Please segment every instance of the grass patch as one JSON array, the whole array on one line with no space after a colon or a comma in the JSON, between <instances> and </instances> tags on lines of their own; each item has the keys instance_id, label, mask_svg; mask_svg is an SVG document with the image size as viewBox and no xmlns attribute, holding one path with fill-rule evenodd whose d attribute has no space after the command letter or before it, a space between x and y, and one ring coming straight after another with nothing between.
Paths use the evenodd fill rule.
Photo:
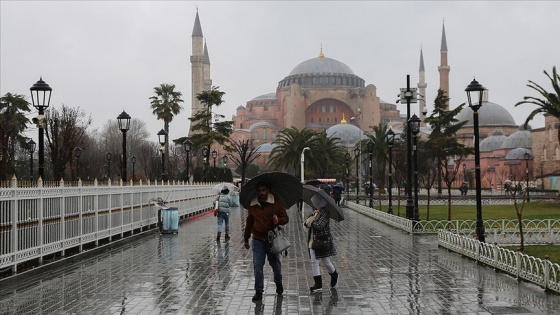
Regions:
<instances>
[{"instance_id":1,"label":"grass patch","mask_svg":"<svg viewBox=\"0 0 560 315\"><path fill-rule=\"evenodd\" d=\"M525 245L523 253L537 258L544 259L546 255L552 263L560 264L560 246L556 245ZM518 247L502 247L510 250L517 251Z\"/></svg>"},{"instance_id":2,"label":"grass patch","mask_svg":"<svg viewBox=\"0 0 560 315\"><path fill-rule=\"evenodd\" d=\"M523 211L522 219L532 220L555 219L560 219L560 201L556 200L548 201L539 200L525 203ZM517 220L515 205L482 205L482 216L483 220L489 220L508 219ZM455 205L451 204L451 220L476 220L476 205ZM430 205L429 220L447 220L448 214L447 205ZM419 207L420 220L426 220L427 216L427 207L421 204ZM406 210L405 205L401 204L399 216L406 217ZM396 205L393 205L393 214L397 215L398 211ZM518 204L519 209L522 204ZM386 211L386 207L384 207L383 211Z\"/></svg>"}]
</instances>

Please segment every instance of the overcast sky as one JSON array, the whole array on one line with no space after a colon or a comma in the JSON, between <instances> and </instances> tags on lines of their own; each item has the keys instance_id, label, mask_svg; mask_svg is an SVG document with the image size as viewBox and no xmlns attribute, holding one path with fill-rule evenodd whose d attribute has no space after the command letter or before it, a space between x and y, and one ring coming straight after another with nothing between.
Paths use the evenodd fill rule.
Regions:
<instances>
[{"instance_id":1,"label":"overcast sky","mask_svg":"<svg viewBox=\"0 0 560 315\"><path fill-rule=\"evenodd\" d=\"M132 118L146 121L153 141L163 125L151 112L148 102L154 87L163 83L174 84L183 95L184 110L170 125L170 139L187 135L191 110L191 36L197 8L209 52L213 84L225 92L225 103L217 110L231 119L237 107L260 95L275 92L278 82L288 75L299 63L318 56L321 44L325 56L345 63L368 84L376 85L379 98L388 102L395 102L400 88L406 87L406 75L410 74L413 88L418 82L419 54L422 46L426 71L428 108L430 112L439 84L438 68L443 22L446 30L450 70L450 95L452 108L466 101L465 88L474 77L489 90L489 100L509 110L518 124L523 123L532 106L513 107L527 95L538 96L526 86L531 79L551 91L550 82L542 72L560 64L559 22L560 1L247 1L8 1L0 0L0 94L17 93L29 96L29 88L41 77L53 88L51 107L69 106L79 107L91 115L94 128L99 128L125 110ZM531 124L533 128L544 126L544 120L540 117ZM402 114L407 107L399 105Z\"/></svg>"}]
</instances>

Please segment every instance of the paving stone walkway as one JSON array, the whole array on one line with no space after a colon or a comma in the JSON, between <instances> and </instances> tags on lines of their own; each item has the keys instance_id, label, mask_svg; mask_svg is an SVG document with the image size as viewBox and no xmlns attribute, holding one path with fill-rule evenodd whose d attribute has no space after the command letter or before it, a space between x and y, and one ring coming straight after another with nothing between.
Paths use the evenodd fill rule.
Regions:
<instances>
[{"instance_id":1,"label":"paving stone walkway","mask_svg":"<svg viewBox=\"0 0 560 315\"><path fill-rule=\"evenodd\" d=\"M341 276L336 289L324 289L322 293L309 294L309 288L313 281L306 245L306 233L300 213L294 208L289 209L290 221L286 229L292 244L289 255L283 259L284 296L276 295L270 266L265 265L265 289L263 303L255 304L251 300L253 294L252 253L242 247L245 210L236 208L231 213L232 234L230 242L215 242L216 219L210 214L182 223L178 235L162 235L154 233L131 240L122 245L89 258L57 268L49 268L37 275L4 285L0 281L0 314L351 314L560 314L560 295L546 292L538 286L520 281L438 247L436 236L412 236L386 226L372 219L348 210L344 221L330 223L339 255L332 258ZM324 287L328 286L329 276L322 266Z\"/></svg>"}]
</instances>

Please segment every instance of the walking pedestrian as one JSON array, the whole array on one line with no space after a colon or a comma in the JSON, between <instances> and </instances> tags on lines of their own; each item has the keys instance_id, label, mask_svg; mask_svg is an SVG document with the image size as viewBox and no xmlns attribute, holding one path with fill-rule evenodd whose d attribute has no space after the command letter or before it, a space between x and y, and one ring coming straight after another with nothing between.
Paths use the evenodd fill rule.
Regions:
<instances>
[{"instance_id":1,"label":"walking pedestrian","mask_svg":"<svg viewBox=\"0 0 560 315\"><path fill-rule=\"evenodd\" d=\"M280 254L273 254L271 250L271 244L268 238L268 232L273 229L278 225L285 225L290 221L283 203L280 199L276 198L270 192L270 188L268 184L264 182L260 182L256 184L257 196L251 201L248 212L244 234L244 247L249 250L252 246L253 258L253 264L255 283L254 287L255 291L252 301L256 303L262 301L264 286L264 270L265 259L268 259L269 264L272 268L274 276L274 282L276 285L276 293L280 295L284 292L282 281L281 263ZM249 239L252 235L252 240L250 246Z\"/></svg>"},{"instance_id":2,"label":"walking pedestrian","mask_svg":"<svg viewBox=\"0 0 560 315\"><path fill-rule=\"evenodd\" d=\"M304 226L308 228L308 246L311 262L314 285L310 289L311 293L322 291L322 279L319 261L321 261L331 276L330 283L330 287L333 288L336 286L338 279L338 273L335 267L331 261L330 257L337 254L332 238L330 230L330 217L326 207L327 201L319 195L314 195L311 199L314 208L314 212L305 221ZM321 250L317 249L313 249L313 240L328 240L328 245L326 249Z\"/></svg>"},{"instance_id":3,"label":"walking pedestrian","mask_svg":"<svg viewBox=\"0 0 560 315\"><path fill-rule=\"evenodd\" d=\"M225 241L230 241L230 219L229 221L230 215L230 207L234 207L233 201L229 193L230 192L227 186L224 186L221 191L219 196L217 197L216 201L218 201L218 210L215 214L217 217L217 232L216 241L219 242L221 237L222 231L222 227L225 221Z\"/></svg>"}]
</instances>

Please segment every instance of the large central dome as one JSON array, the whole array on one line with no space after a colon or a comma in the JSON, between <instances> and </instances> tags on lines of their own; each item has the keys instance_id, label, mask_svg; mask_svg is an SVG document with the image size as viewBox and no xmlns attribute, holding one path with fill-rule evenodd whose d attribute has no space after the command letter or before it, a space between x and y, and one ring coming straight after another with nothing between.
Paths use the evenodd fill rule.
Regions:
<instances>
[{"instance_id":1,"label":"large central dome","mask_svg":"<svg viewBox=\"0 0 560 315\"><path fill-rule=\"evenodd\" d=\"M345 64L337 60L325 57L317 57L305 61L296 66L290 73L289 76L295 75L308 74L347 74L354 75L354 72Z\"/></svg>"},{"instance_id":2,"label":"large central dome","mask_svg":"<svg viewBox=\"0 0 560 315\"><path fill-rule=\"evenodd\" d=\"M309 59L299 64L291 71L289 75L279 82L279 88L288 87L293 84L297 84L303 87L338 88L359 88L365 86L365 81L354 73L347 65L334 59L325 57L321 51L320 55L316 58Z\"/></svg>"}]
</instances>

